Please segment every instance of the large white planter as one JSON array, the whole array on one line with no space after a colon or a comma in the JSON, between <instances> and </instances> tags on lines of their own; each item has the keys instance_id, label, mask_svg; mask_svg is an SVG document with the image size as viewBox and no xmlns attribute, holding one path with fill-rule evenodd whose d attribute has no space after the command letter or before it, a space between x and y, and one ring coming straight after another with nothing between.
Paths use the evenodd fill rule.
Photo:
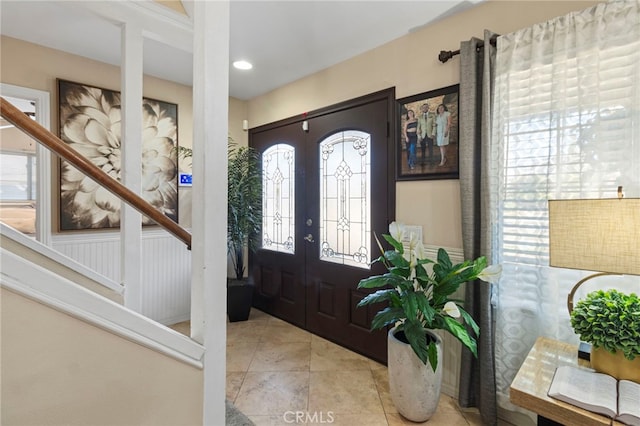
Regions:
<instances>
[{"instance_id":1,"label":"large white planter","mask_svg":"<svg viewBox=\"0 0 640 426\"><path fill-rule=\"evenodd\" d=\"M438 366L434 372L429 364L424 365L413 351L410 345L399 340L394 335L396 328L392 328L388 334L388 369L390 392L391 399L399 413L406 418L415 422L423 422L429 419L435 412L440 398L442 378L442 341L434 332L429 332L436 342L438 357Z\"/></svg>"}]
</instances>

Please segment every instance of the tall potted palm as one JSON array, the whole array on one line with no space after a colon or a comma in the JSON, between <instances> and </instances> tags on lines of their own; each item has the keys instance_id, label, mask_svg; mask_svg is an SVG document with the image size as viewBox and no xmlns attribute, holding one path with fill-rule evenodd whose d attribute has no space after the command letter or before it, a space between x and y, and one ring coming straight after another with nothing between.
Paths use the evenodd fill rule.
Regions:
<instances>
[{"instance_id":1,"label":"tall potted palm","mask_svg":"<svg viewBox=\"0 0 640 426\"><path fill-rule=\"evenodd\" d=\"M253 292L253 284L243 276L246 270L245 261L245 250L254 250L258 247L262 217L262 200L260 160L259 153L251 147L239 146L229 137L228 150L228 213L227 236L227 251L233 267L234 276L227 279L227 311L230 322L247 320L251 309ZM191 158L193 153L191 148L183 147L177 147L178 156L185 158Z\"/></svg>"},{"instance_id":2,"label":"tall potted palm","mask_svg":"<svg viewBox=\"0 0 640 426\"><path fill-rule=\"evenodd\" d=\"M251 147L239 146L231 142L228 149L228 213L227 248L233 267L235 278L228 279L227 310L229 321L242 321L248 319L252 303L253 289L253 283L244 278L245 268L245 250L255 250L259 244L262 221L262 192L261 185L262 177L260 168L258 152Z\"/></svg>"}]
</instances>

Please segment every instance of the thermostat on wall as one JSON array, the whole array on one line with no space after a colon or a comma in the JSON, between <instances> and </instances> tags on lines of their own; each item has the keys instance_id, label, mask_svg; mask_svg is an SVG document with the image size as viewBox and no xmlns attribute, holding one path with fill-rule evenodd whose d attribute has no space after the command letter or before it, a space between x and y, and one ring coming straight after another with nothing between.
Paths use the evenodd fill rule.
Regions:
<instances>
[{"instance_id":1,"label":"thermostat on wall","mask_svg":"<svg viewBox=\"0 0 640 426\"><path fill-rule=\"evenodd\" d=\"M192 174L188 173L179 173L179 186L184 187L191 187L192 185Z\"/></svg>"}]
</instances>

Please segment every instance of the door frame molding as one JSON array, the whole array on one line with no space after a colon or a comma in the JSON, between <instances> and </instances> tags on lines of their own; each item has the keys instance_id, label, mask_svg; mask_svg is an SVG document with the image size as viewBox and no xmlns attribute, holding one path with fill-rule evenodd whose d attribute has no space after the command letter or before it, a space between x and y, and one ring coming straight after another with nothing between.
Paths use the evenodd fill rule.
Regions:
<instances>
[{"instance_id":1,"label":"door frame molding","mask_svg":"<svg viewBox=\"0 0 640 426\"><path fill-rule=\"evenodd\" d=\"M36 211L36 240L47 246L51 247L52 243L51 218L52 216L52 193L51 156L50 151L39 142L36 147L37 174L36 197L37 208ZM5 96L33 101L35 103L36 117L36 121L46 129L51 130L50 123L50 96L49 92L4 83L0 83L0 93Z\"/></svg>"},{"instance_id":2,"label":"door frame molding","mask_svg":"<svg viewBox=\"0 0 640 426\"><path fill-rule=\"evenodd\" d=\"M350 108L382 99L387 99L387 116L389 117L387 129L387 136L388 140L387 151L387 189L389 200L386 213L388 222L395 220L396 206L396 192L395 169L397 162L395 146L396 146L397 124L395 97L395 86L352 99L344 101L308 112L303 115L299 115L290 117L256 127L249 130L249 145L251 145L251 139L253 134L273 129L287 125L298 123L302 126L304 121Z\"/></svg>"},{"instance_id":3,"label":"door frame molding","mask_svg":"<svg viewBox=\"0 0 640 426\"><path fill-rule=\"evenodd\" d=\"M301 135L297 143L306 150L308 144L328 136L330 129L346 129L342 126L349 126L349 113L358 109L362 111L360 117L353 116L353 127L347 127L356 131L361 126L375 128L375 151L372 155L372 174L376 174L376 187L373 191L381 195L385 190L386 205L375 209L376 219L372 219L372 232L385 233L391 221L395 220L396 206L396 153L397 123L395 91L393 87L298 115L249 129L249 146L261 149L264 144L277 143L278 135ZM354 286L361 274L350 272L350 286L338 285L335 291L341 295L347 295L347 299L340 298L341 304L335 309L339 314L334 319L335 324L330 325L331 319L318 320L323 314L310 315L308 310L318 302L317 283L309 276L315 273L324 276L313 268L304 272L302 294L304 301L298 299L300 294L289 285L288 292L296 301L278 296L271 302L253 301L258 308L266 308L267 312L300 326L297 322L302 320L303 328L351 349L364 354L380 362L386 362L386 334L380 340L366 328L366 333L352 331L357 338L353 340L346 333L330 334L337 326L354 324L360 329L372 317L371 313L365 313L358 323L351 323L351 313L344 309L353 309L352 296L346 294L355 290ZM262 268L273 268L265 274L271 286L283 286L281 274L284 269L279 258L263 259L256 253L249 253L249 263L256 280L256 294L262 294ZM307 185L315 154L304 154L302 160L303 170L296 169L296 173ZM291 275L292 262L287 262L288 276ZM307 199L306 210L314 208ZM311 267L307 258L304 262L306 268ZM377 249L372 237L372 251ZM304 316L303 320L299 318L300 311ZM336 296L332 293L325 300ZM296 222L297 236L300 231ZM305 259L310 254L307 249Z\"/></svg>"}]
</instances>

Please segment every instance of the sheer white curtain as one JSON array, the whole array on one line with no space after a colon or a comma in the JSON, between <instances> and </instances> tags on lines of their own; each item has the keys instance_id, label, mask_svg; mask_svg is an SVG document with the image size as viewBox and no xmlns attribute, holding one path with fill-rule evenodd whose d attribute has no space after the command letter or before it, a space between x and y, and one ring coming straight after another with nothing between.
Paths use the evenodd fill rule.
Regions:
<instances>
[{"instance_id":1,"label":"sheer white curtain","mask_svg":"<svg viewBox=\"0 0 640 426\"><path fill-rule=\"evenodd\" d=\"M503 276L493 296L496 315L495 353L498 405L503 408L515 409L509 402L509 387L519 367L538 336L546 336L573 343L578 340L571 329L566 304L566 296L574 284L588 273L549 267L547 199L614 198L619 184L623 186L626 197L640 197L640 1L634 0L608 2L503 36L498 39L493 130L491 185L494 232L494 260L503 264ZM621 287L640 292L639 277L605 278L599 285Z\"/></svg>"}]
</instances>

